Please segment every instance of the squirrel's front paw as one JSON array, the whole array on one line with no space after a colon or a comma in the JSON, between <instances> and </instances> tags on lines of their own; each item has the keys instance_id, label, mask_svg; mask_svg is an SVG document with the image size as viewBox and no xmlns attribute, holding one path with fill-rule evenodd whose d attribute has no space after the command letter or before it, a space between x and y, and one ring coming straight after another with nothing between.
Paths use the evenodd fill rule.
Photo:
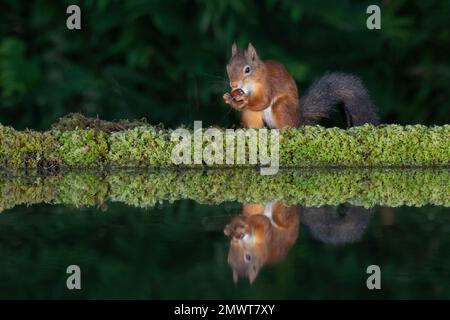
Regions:
<instances>
[{"instance_id":1,"label":"squirrel's front paw","mask_svg":"<svg viewBox=\"0 0 450 320\"><path fill-rule=\"evenodd\" d=\"M237 110L240 110L244 108L248 101L248 98L245 94L233 96L233 94L227 93L225 93L223 97L224 101L228 104L233 108Z\"/></svg>"},{"instance_id":2,"label":"squirrel's front paw","mask_svg":"<svg viewBox=\"0 0 450 320\"><path fill-rule=\"evenodd\" d=\"M224 98L225 103L230 104L231 104L231 103L233 100L233 98L230 93L226 92L228 93L225 93L223 96L223 100Z\"/></svg>"}]
</instances>

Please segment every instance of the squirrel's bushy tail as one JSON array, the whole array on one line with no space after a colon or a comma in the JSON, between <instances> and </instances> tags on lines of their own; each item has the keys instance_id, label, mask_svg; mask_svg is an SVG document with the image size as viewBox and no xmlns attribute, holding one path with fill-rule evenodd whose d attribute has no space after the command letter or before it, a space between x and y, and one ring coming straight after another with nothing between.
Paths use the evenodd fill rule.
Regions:
<instances>
[{"instance_id":1,"label":"squirrel's bushy tail","mask_svg":"<svg viewBox=\"0 0 450 320\"><path fill-rule=\"evenodd\" d=\"M366 123L377 124L379 123L376 107L371 100L367 91L361 80L357 77L353 75L342 73L329 73L314 82L300 101L302 119L305 124L314 123L319 119L328 117L341 105L345 112L348 127L362 125Z\"/></svg>"}]
</instances>

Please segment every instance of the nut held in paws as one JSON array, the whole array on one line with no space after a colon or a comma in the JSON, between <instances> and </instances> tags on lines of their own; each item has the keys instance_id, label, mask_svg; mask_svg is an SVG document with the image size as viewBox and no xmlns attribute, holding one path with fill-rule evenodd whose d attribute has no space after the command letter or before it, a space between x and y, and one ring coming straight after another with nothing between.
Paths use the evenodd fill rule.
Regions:
<instances>
[{"instance_id":1,"label":"nut held in paws","mask_svg":"<svg viewBox=\"0 0 450 320\"><path fill-rule=\"evenodd\" d=\"M241 89L239 88L234 90L230 93L233 98L234 99L238 98L243 95L244 95L244 91Z\"/></svg>"}]
</instances>

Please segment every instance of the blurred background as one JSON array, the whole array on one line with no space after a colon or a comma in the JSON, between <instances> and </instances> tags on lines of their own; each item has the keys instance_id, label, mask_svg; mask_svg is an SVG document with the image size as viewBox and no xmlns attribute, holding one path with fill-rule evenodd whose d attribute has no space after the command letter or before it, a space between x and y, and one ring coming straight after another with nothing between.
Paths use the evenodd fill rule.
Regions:
<instances>
[{"instance_id":1,"label":"blurred background","mask_svg":"<svg viewBox=\"0 0 450 320\"><path fill-rule=\"evenodd\" d=\"M228 89L225 67L234 39L241 47L252 41L263 59L276 59L285 65L296 80L301 93L316 78L328 71L346 71L361 76L379 108L383 122L405 124L441 124L450 122L450 2L434 0L426 1L348 1L297 1L183 0L177 1L111 0L59 1L41 0L29 1L1 0L0 5L0 122L21 129L26 128L45 129L58 118L69 112L79 112L109 120L146 117L151 124L163 123L167 128L183 124L192 125L193 120L203 120L204 125L228 126L239 123L238 114L223 103L222 96ZM381 30L367 30L366 25L366 7L371 4L381 5ZM66 25L66 7L77 3L81 8L81 30L67 30Z\"/></svg>"}]
</instances>

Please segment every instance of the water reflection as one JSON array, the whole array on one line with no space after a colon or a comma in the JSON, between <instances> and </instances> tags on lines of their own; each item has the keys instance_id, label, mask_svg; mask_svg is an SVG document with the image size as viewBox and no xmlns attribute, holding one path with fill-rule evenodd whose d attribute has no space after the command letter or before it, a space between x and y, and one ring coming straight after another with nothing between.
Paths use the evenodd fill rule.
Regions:
<instances>
[{"instance_id":1,"label":"water reflection","mask_svg":"<svg viewBox=\"0 0 450 320\"><path fill-rule=\"evenodd\" d=\"M273 264L281 261L286 257L298 238L300 219L307 228L313 237L323 243L338 246L356 242L361 239L369 224L373 209L343 204L336 206L326 206L315 208L307 208L296 205L287 206L280 202L275 202L266 204L243 204L241 213L231 219L224 229L224 234L230 238L230 245L228 253L228 263L233 273L233 280L236 284L240 278L248 278L250 284L254 282L263 266L267 264Z\"/></svg>"},{"instance_id":2,"label":"water reflection","mask_svg":"<svg viewBox=\"0 0 450 320\"><path fill-rule=\"evenodd\" d=\"M367 266L375 263L387 271L383 276L390 289L377 292L375 297L400 298L448 298L448 286L450 224L449 169L407 170L284 170L273 176L263 176L254 170L222 170L67 172L52 176L0 173L0 261L0 297L41 298L82 296L88 298L230 298L374 298L374 292L359 289L365 284ZM78 293L65 291L66 267L77 262L90 276L88 285ZM234 273L234 281L251 281L254 285L235 288L230 273ZM261 272L265 265L281 263L268 270ZM238 215L230 220L229 209ZM378 212L376 224L373 209L363 208L374 208ZM107 210L107 214L99 214L99 208ZM223 229L231 239L223 237Z\"/></svg>"},{"instance_id":3,"label":"water reflection","mask_svg":"<svg viewBox=\"0 0 450 320\"><path fill-rule=\"evenodd\" d=\"M242 214L242 202L226 202L219 205L201 204L191 200L180 200L149 208L141 208L117 202L108 202L106 213L101 212L97 206L86 206L79 208L69 205L38 204L15 206L0 215L0 298L41 299L49 298L126 299L347 299L410 299L449 298L450 242L450 212L448 207L427 205L423 207L403 206L392 208L376 204L374 211L348 206L303 205L297 209L298 237L296 243L278 246L289 252L280 253L280 262L270 266L268 255L255 264L257 273L252 271L253 285L248 285L248 273L241 272L239 286L234 286L231 269L227 261L230 239L223 235L224 227L232 221L230 214ZM66 290L67 265L78 264L84 272L82 290ZM365 290L367 265L378 264L382 271L382 290ZM269 249L277 250L275 243L266 242L264 246ZM8 195L7 190L1 189L2 195ZM267 204L272 201L251 201ZM252 206L261 212L261 206Z\"/></svg>"},{"instance_id":4,"label":"water reflection","mask_svg":"<svg viewBox=\"0 0 450 320\"><path fill-rule=\"evenodd\" d=\"M344 245L354 243L360 240L367 229L374 210L358 206L354 206L347 204L343 204L336 206L325 206L317 208L304 208L302 211L302 221L307 227L313 238L323 243L333 245Z\"/></svg>"},{"instance_id":5,"label":"water reflection","mask_svg":"<svg viewBox=\"0 0 450 320\"><path fill-rule=\"evenodd\" d=\"M230 248L228 254L228 262L233 271L233 279L236 283L239 277L248 277L250 284L255 280L261 268L266 264L275 263L285 258L291 248L297 239L300 219L299 212L299 206L286 206L279 202L265 204L243 204L241 214L233 218L229 224L227 224L224 230L224 234L231 237Z\"/></svg>"}]
</instances>

